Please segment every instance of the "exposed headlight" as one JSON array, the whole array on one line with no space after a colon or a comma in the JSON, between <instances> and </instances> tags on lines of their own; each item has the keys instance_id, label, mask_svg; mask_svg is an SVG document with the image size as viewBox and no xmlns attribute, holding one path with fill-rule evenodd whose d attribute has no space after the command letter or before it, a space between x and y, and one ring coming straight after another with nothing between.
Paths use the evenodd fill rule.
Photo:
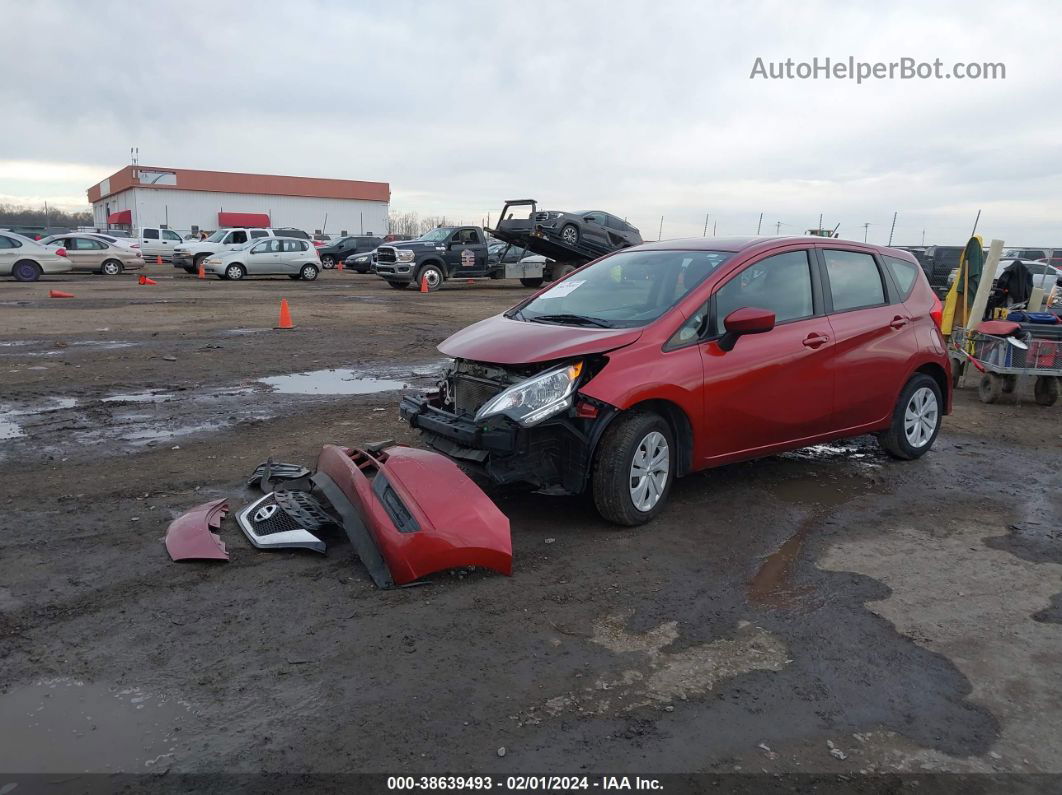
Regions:
<instances>
[{"instance_id":1,"label":"exposed headlight","mask_svg":"<svg viewBox=\"0 0 1062 795\"><path fill-rule=\"evenodd\" d=\"M530 427L570 407L576 384L583 367L582 361L549 370L506 389L484 404L474 417L476 421L500 414L507 416L525 427Z\"/></svg>"},{"instance_id":2,"label":"exposed headlight","mask_svg":"<svg viewBox=\"0 0 1062 795\"><path fill-rule=\"evenodd\" d=\"M396 251L396 257L398 262L413 262L415 259L415 252L407 249L401 249Z\"/></svg>"}]
</instances>

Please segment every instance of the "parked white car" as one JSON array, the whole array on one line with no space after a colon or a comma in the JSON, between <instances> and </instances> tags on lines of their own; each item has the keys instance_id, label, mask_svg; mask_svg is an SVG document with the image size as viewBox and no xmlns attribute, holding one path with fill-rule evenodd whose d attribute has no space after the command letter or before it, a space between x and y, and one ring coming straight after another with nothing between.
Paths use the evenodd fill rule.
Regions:
<instances>
[{"instance_id":1,"label":"parked white car","mask_svg":"<svg viewBox=\"0 0 1062 795\"><path fill-rule=\"evenodd\" d=\"M204 271L224 279L239 280L249 276L274 275L285 275L294 280L314 281L318 276L322 265L316 249L309 241L295 238L270 237L250 241L238 249L212 255L203 260Z\"/></svg>"},{"instance_id":2,"label":"parked white car","mask_svg":"<svg viewBox=\"0 0 1062 795\"><path fill-rule=\"evenodd\" d=\"M309 236L300 230L289 229L253 228L224 228L216 231L203 241L185 241L173 251L173 267L181 268L190 273L196 272L200 262L217 253L239 250L254 240L279 237L309 240Z\"/></svg>"},{"instance_id":3,"label":"parked white car","mask_svg":"<svg viewBox=\"0 0 1062 795\"><path fill-rule=\"evenodd\" d=\"M37 281L42 274L68 273L73 270L73 263L67 258L65 249L46 246L25 236L4 230L0 230L0 276L12 276L16 281L29 282Z\"/></svg>"}]
</instances>

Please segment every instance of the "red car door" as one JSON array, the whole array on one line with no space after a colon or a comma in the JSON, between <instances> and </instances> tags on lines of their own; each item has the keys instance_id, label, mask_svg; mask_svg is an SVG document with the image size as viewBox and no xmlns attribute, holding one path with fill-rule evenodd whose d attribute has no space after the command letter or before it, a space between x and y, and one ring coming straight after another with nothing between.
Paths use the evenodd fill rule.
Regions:
<instances>
[{"instance_id":1,"label":"red car door","mask_svg":"<svg viewBox=\"0 0 1062 795\"><path fill-rule=\"evenodd\" d=\"M725 316L738 308L753 307L774 311L777 325L769 332L741 337L731 351L723 351L714 340L701 345L704 372L705 442L706 463L717 463L755 456L824 434L830 429L834 402L834 375L829 362L833 336L822 305L817 272L808 249L797 249L764 257L739 270L717 289L712 297L714 332L721 335Z\"/></svg>"},{"instance_id":2,"label":"red car door","mask_svg":"<svg viewBox=\"0 0 1062 795\"><path fill-rule=\"evenodd\" d=\"M893 410L910 362L919 350L910 312L901 302L890 303L887 279L875 256L870 252L822 248L822 282L833 338L831 365L837 386L834 424L837 431L886 423Z\"/></svg>"}]
</instances>

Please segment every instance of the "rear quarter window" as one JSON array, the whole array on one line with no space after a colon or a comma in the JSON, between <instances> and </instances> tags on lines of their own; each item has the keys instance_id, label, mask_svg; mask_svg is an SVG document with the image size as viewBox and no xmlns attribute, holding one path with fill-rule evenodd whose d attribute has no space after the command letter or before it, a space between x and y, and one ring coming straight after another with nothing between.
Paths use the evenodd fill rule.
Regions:
<instances>
[{"instance_id":1,"label":"rear quarter window","mask_svg":"<svg viewBox=\"0 0 1062 795\"><path fill-rule=\"evenodd\" d=\"M832 249L824 249L822 253L824 258L834 312L841 312L854 309L882 305L886 303L884 287L881 274L873 257L867 253Z\"/></svg>"},{"instance_id":2,"label":"rear quarter window","mask_svg":"<svg viewBox=\"0 0 1062 795\"><path fill-rule=\"evenodd\" d=\"M916 279L919 266L904 260L888 256L884 256L885 263L899 288L901 300L905 300L910 294L912 290Z\"/></svg>"}]
</instances>

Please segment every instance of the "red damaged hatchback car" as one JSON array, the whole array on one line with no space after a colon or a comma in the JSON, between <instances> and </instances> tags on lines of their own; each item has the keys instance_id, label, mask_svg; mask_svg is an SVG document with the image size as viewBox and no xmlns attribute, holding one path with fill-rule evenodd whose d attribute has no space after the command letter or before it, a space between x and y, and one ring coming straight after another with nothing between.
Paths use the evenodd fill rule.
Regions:
<instances>
[{"instance_id":1,"label":"red damaged hatchback car","mask_svg":"<svg viewBox=\"0 0 1062 795\"><path fill-rule=\"evenodd\" d=\"M438 349L454 360L436 392L403 398L402 417L422 432L431 447L498 483L525 483L534 488L576 494L590 489L601 516L627 526L647 522L662 510L674 479L698 470L845 437L874 433L885 451L901 460L919 457L931 448L951 400L950 365L939 329L941 306L915 259L905 251L823 238L737 238L665 241L629 248L588 264L502 314L474 324L445 340Z\"/></svg>"}]
</instances>

